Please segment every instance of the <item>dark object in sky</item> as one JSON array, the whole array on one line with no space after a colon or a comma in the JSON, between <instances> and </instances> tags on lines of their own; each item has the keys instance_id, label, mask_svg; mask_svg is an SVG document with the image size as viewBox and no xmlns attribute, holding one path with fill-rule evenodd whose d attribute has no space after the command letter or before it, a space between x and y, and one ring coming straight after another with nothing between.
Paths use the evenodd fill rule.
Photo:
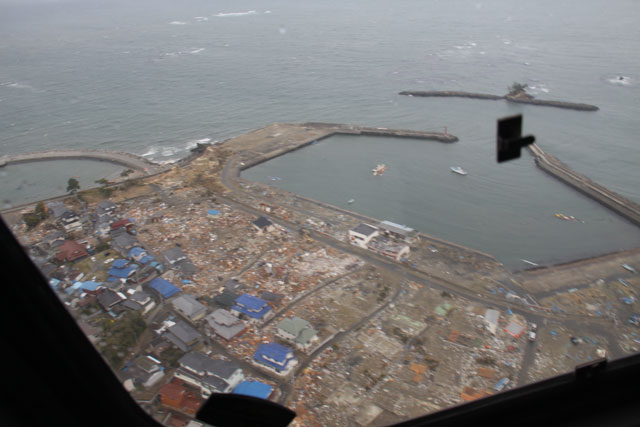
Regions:
<instances>
[{"instance_id":1,"label":"dark object in sky","mask_svg":"<svg viewBox=\"0 0 640 427\"><path fill-rule=\"evenodd\" d=\"M499 119L497 123L497 161L499 163L521 157L521 148L527 146L535 141L535 137L531 135L522 137L522 115L518 115Z\"/></svg>"}]
</instances>

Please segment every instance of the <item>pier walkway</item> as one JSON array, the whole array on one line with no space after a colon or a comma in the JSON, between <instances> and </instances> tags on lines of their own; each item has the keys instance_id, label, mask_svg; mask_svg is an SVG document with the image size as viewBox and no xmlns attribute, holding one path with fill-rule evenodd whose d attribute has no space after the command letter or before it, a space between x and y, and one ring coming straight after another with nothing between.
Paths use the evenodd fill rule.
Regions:
<instances>
[{"instance_id":1,"label":"pier walkway","mask_svg":"<svg viewBox=\"0 0 640 427\"><path fill-rule=\"evenodd\" d=\"M640 205L612 191L601 185L594 182L585 176L574 171L567 165L563 163L555 157L545 152L538 146L535 143L528 146L530 150L535 157L535 162L538 167L566 184L571 186L627 219L636 225L640 226Z\"/></svg>"},{"instance_id":2,"label":"pier walkway","mask_svg":"<svg viewBox=\"0 0 640 427\"><path fill-rule=\"evenodd\" d=\"M34 152L29 153L9 155L0 157L0 167L10 164L40 161L78 159L89 160L104 161L121 165L134 170L140 171L148 175L153 175L168 170L168 166L154 163L140 156L133 154L121 152L113 152L98 150L54 150L50 151Z\"/></svg>"}]
</instances>

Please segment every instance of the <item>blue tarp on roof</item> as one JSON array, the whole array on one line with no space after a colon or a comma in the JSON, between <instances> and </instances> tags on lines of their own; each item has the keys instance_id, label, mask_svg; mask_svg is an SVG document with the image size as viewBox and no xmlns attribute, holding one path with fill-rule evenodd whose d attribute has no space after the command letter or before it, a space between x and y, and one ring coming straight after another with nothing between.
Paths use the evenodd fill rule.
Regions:
<instances>
[{"instance_id":1,"label":"blue tarp on roof","mask_svg":"<svg viewBox=\"0 0 640 427\"><path fill-rule=\"evenodd\" d=\"M212 215L216 216L220 214L221 213L217 210L213 209L209 209L207 212L208 215Z\"/></svg>"},{"instance_id":2,"label":"blue tarp on roof","mask_svg":"<svg viewBox=\"0 0 640 427\"><path fill-rule=\"evenodd\" d=\"M143 253L147 253L145 252L147 251L140 247L134 247L129 251L128 255L130 258L135 256L136 257L142 254Z\"/></svg>"},{"instance_id":3,"label":"blue tarp on roof","mask_svg":"<svg viewBox=\"0 0 640 427\"><path fill-rule=\"evenodd\" d=\"M164 298L168 298L174 295L181 290L175 286L167 280L160 278L154 278L149 284L150 287L160 293Z\"/></svg>"},{"instance_id":4,"label":"blue tarp on roof","mask_svg":"<svg viewBox=\"0 0 640 427\"><path fill-rule=\"evenodd\" d=\"M98 283L91 281L86 281L84 282L76 282L72 285L73 289L80 289L88 291L95 291L100 285L100 283Z\"/></svg>"},{"instance_id":5,"label":"blue tarp on roof","mask_svg":"<svg viewBox=\"0 0 640 427\"><path fill-rule=\"evenodd\" d=\"M267 302L261 299L248 294L243 294L236 299L232 310L235 310L248 316L255 319L263 319L266 314L271 311L271 309Z\"/></svg>"},{"instance_id":6,"label":"blue tarp on roof","mask_svg":"<svg viewBox=\"0 0 640 427\"><path fill-rule=\"evenodd\" d=\"M280 370L286 370L289 363L296 359L290 356L294 351L291 349L276 343L268 343L266 344L260 344L257 349L254 355L254 360L277 369Z\"/></svg>"},{"instance_id":7,"label":"blue tarp on roof","mask_svg":"<svg viewBox=\"0 0 640 427\"><path fill-rule=\"evenodd\" d=\"M109 271L108 274L115 277L122 278L128 278L132 273L134 271L138 269L138 266L135 264L131 264L129 267L125 268L116 268L112 267Z\"/></svg>"},{"instance_id":8,"label":"blue tarp on roof","mask_svg":"<svg viewBox=\"0 0 640 427\"><path fill-rule=\"evenodd\" d=\"M125 268L128 264L129 266L130 261L123 259L117 259L113 262L112 267L119 269Z\"/></svg>"},{"instance_id":9,"label":"blue tarp on roof","mask_svg":"<svg viewBox=\"0 0 640 427\"><path fill-rule=\"evenodd\" d=\"M146 265L147 264L156 259L154 257L150 255L145 255L147 256L142 257L139 262Z\"/></svg>"},{"instance_id":10,"label":"blue tarp on roof","mask_svg":"<svg viewBox=\"0 0 640 427\"><path fill-rule=\"evenodd\" d=\"M247 294L243 294L235 300L236 305L240 305L250 310L255 311L259 311L263 309L267 305L266 301L254 296Z\"/></svg>"},{"instance_id":11,"label":"blue tarp on roof","mask_svg":"<svg viewBox=\"0 0 640 427\"><path fill-rule=\"evenodd\" d=\"M237 386L233 392L233 394L237 394L246 395L258 398L267 399L271 394L273 390L273 386L263 383L259 381L243 381Z\"/></svg>"}]
</instances>

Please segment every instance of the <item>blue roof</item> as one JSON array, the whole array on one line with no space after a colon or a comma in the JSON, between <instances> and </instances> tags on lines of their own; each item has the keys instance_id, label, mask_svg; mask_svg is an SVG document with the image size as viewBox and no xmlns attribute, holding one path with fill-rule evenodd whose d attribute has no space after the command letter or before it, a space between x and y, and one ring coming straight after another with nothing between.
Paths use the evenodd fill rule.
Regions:
<instances>
[{"instance_id":1,"label":"blue roof","mask_svg":"<svg viewBox=\"0 0 640 427\"><path fill-rule=\"evenodd\" d=\"M142 257L139 262L143 264L147 264L156 259L154 257L150 255L145 255L147 256Z\"/></svg>"},{"instance_id":2,"label":"blue roof","mask_svg":"<svg viewBox=\"0 0 640 427\"><path fill-rule=\"evenodd\" d=\"M221 213L217 210L213 209L210 209L206 212L210 215L218 215Z\"/></svg>"},{"instance_id":3,"label":"blue roof","mask_svg":"<svg viewBox=\"0 0 640 427\"><path fill-rule=\"evenodd\" d=\"M138 265L133 264L126 268L117 268L113 267L109 270L108 274L115 277L120 278L128 278L132 272L138 269Z\"/></svg>"},{"instance_id":4,"label":"blue roof","mask_svg":"<svg viewBox=\"0 0 640 427\"><path fill-rule=\"evenodd\" d=\"M273 386L263 383L259 381L243 381L237 386L233 392L233 394L238 394L250 396L258 398L267 399L271 394L273 390Z\"/></svg>"},{"instance_id":5,"label":"blue roof","mask_svg":"<svg viewBox=\"0 0 640 427\"><path fill-rule=\"evenodd\" d=\"M257 349L254 355L254 360L255 360L278 369L286 369L287 366L294 358L287 358L287 356L293 353L292 349L286 347L276 343L268 343L266 344L260 344ZM272 361L278 362L276 364Z\"/></svg>"},{"instance_id":6,"label":"blue roof","mask_svg":"<svg viewBox=\"0 0 640 427\"><path fill-rule=\"evenodd\" d=\"M265 315L271 311L271 308L266 301L248 294L244 294L235 299L235 303L231 309L237 311L255 319L263 319Z\"/></svg>"},{"instance_id":7,"label":"blue roof","mask_svg":"<svg viewBox=\"0 0 640 427\"><path fill-rule=\"evenodd\" d=\"M129 265L130 261L123 259L116 259L112 264L112 268L116 268L121 269Z\"/></svg>"},{"instance_id":8,"label":"blue roof","mask_svg":"<svg viewBox=\"0 0 640 427\"><path fill-rule=\"evenodd\" d=\"M251 311L259 311L263 309L267 305L266 301L254 296L247 294L243 294L235 300L235 305L240 305Z\"/></svg>"},{"instance_id":9,"label":"blue roof","mask_svg":"<svg viewBox=\"0 0 640 427\"><path fill-rule=\"evenodd\" d=\"M75 289L79 289L91 291L95 291L100 285L100 283L97 283L93 281L87 281L83 282L78 282L74 283L72 287Z\"/></svg>"},{"instance_id":10,"label":"blue roof","mask_svg":"<svg viewBox=\"0 0 640 427\"><path fill-rule=\"evenodd\" d=\"M120 280L116 277L114 277L112 276L107 279L108 282L117 282Z\"/></svg>"},{"instance_id":11,"label":"blue roof","mask_svg":"<svg viewBox=\"0 0 640 427\"><path fill-rule=\"evenodd\" d=\"M154 278L149 284L150 287L160 293L164 298L168 298L174 295L181 290L175 286L167 280L160 278Z\"/></svg>"},{"instance_id":12,"label":"blue roof","mask_svg":"<svg viewBox=\"0 0 640 427\"><path fill-rule=\"evenodd\" d=\"M129 257L138 256L143 253L147 253L145 252L147 251L140 247L134 247L129 251L128 255Z\"/></svg>"}]
</instances>

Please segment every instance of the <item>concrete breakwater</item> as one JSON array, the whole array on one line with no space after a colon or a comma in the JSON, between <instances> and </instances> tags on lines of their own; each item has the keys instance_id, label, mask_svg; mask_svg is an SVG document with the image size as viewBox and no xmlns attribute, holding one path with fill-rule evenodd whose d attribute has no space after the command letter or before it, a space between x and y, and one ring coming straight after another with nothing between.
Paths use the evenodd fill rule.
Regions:
<instances>
[{"instance_id":1,"label":"concrete breakwater","mask_svg":"<svg viewBox=\"0 0 640 427\"><path fill-rule=\"evenodd\" d=\"M403 91L398 93L400 95L422 97L459 97L476 99L495 100L505 100L509 102L528 104L540 106L545 106L583 111L596 111L599 109L597 106L589 104L550 100L541 100L530 97L514 96L509 95L501 96L479 93L456 91Z\"/></svg>"},{"instance_id":2,"label":"concrete breakwater","mask_svg":"<svg viewBox=\"0 0 640 427\"><path fill-rule=\"evenodd\" d=\"M530 99L513 97L509 96L505 96L504 99L510 102L553 107L576 110L583 111L596 111L600 108L594 105L581 103L573 103L561 101L547 100Z\"/></svg>"},{"instance_id":3,"label":"concrete breakwater","mask_svg":"<svg viewBox=\"0 0 640 427\"><path fill-rule=\"evenodd\" d=\"M535 144L530 144L529 149L535 157L535 162L538 167L556 178L586 195L638 226L640 226L640 205L612 191L601 185L594 182L585 176L574 171L570 167L551 155L546 153Z\"/></svg>"},{"instance_id":4,"label":"concrete breakwater","mask_svg":"<svg viewBox=\"0 0 640 427\"><path fill-rule=\"evenodd\" d=\"M288 153L305 147L335 135L356 135L407 138L427 140L432 140L445 143L452 143L458 141L457 137L448 133L417 131L412 130L366 127L344 124L308 122L300 124L275 124L287 129L285 132L276 132L265 137L267 141L256 147L240 151L237 165L233 165L237 169L234 173L237 177L241 171ZM260 134L269 128L264 128L253 132L246 135ZM283 141L282 137L285 133L292 136Z\"/></svg>"},{"instance_id":5,"label":"concrete breakwater","mask_svg":"<svg viewBox=\"0 0 640 427\"><path fill-rule=\"evenodd\" d=\"M398 93L400 95L422 97L460 97L476 99L499 100L504 99L504 96L500 96L489 94L467 92L457 91L403 91Z\"/></svg>"},{"instance_id":6,"label":"concrete breakwater","mask_svg":"<svg viewBox=\"0 0 640 427\"><path fill-rule=\"evenodd\" d=\"M143 157L128 153L120 152L113 152L97 150L54 150L47 151L18 154L0 157L0 167L4 166L8 164L41 161L60 160L75 159L104 161L121 165L136 170L140 171L148 175L152 175L169 169L168 166L154 163L149 161Z\"/></svg>"}]
</instances>

